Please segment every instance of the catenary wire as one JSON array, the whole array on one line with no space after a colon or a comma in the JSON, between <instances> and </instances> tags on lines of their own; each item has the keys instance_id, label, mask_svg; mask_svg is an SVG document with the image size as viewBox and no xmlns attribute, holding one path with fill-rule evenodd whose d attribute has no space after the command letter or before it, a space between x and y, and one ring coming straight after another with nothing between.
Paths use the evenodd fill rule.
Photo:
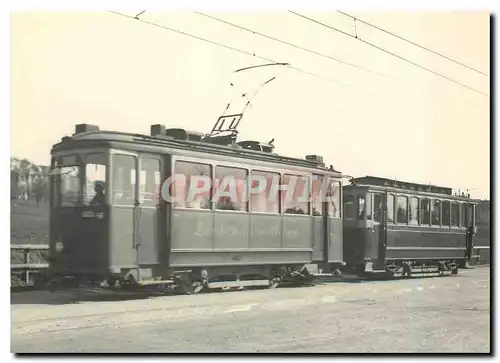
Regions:
<instances>
[{"instance_id":1,"label":"catenary wire","mask_svg":"<svg viewBox=\"0 0 500 363\"><path fill-rule=\"evenodd\" d=\"M237 52L271 62L276 63L280 63L272 59L257 55L250 52L208 39L176 29L172 28L136 17L124 14L116 11L108 10L110 13L130 19L136 20L143 23L149 24L149 25L190 37ZM300 68L288 63L289 68L298 72L335 83L341 86L349 88L357 89L362 92L377 97L387 99L395 103L400 103L401 101L389 96L383 97L378 93L366 90L350 84L339 81L331 77L324 76L320 74Z\"/></svg>"},{"instance_id":2,"label":"catenary wire","mask_svg":"<svg viewBox=\"0 0 500 363\"><path fill-rule=\"evenodd\" d=\"M381 47L346 32L332 26L319 21L296 12L288 10L289 12L295 15L317 24L335 31L354 39L356 39L370 46L415 66L449 81L459 85L464 88L468 89L474 92L485 96L489 96L489 95L464 84L463 83L446 76L421 65L405 58L399 55L389 51Z\"/></svg>"},{"instance_id":3,"label":"catenary wire","mask_svg":"<svg viewBox=\"0 0 500 363\"><path fill-rule=\"evenodd\" d=\"M337 10L339 13L351 18L352 19L360 22L366 25L378 30L395 37L401 40L420 48L443 58L483 75L488 76L488 74L454 59L443 54L421 45L413 41L407 39L399 35L387 30L370 23L359 18L339 10Z\"/></svg>"},{"instance_id":4,"label":"catenary wire","mask_svg":"<svg viewBox=\"0 0 500 363\"><path fill-rule=\"evenodd\" d=\"M406 81L386 74L375 71L371 69L367 68L345 61L323 53L318 52L309 48L303 47L281 39L259 32L219 18L200 12L195 12L195 13L208 18L216 21L260 36L270 40L278 42L303 51L311 53L315 55L323 57L360 70L372 73L377 75L406 83Z\"/></svg>"}]
</instances>

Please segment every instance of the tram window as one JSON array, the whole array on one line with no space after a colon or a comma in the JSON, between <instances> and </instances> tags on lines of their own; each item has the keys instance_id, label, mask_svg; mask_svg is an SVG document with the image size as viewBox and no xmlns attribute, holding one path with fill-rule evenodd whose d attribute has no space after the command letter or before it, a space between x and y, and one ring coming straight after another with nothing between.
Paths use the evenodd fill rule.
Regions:
<instances>
[{"instance_id":1,"label":"tram window","mask_svg":"<svg viewBox=\"0 0 500 363\"><path fill-rule=\"evenodd\" d=\"M251 180L252 184L249 189L249 196L251 207L251 212L270 213L280 213L279 192L270 193L271 190L278 190L277 187L279 185L280 177L279 173L273 173L261 171L253 170L251 174L252 176ZM272 189L273 183L276 187Z\"/></svg>"},{"instance_id":2,"label":"tram window","mask_svg":"<svg viewBox=\"0 0 500 363\"><path fill-rule=\"evenodd\" d=\"M382 202L382 196L379 194L374 194L374 207L373 205L374 211L374 222L376 222L380 223L382 218L383 207Z\"/></svg>"},{"instance_id":3,"label":"tram window","mask_svg":"<svg viewBox=\"0 0 500 363\"><path fill-rule=\"evenodd\" d=\"M437 200L432 200L431 207L431 224L434 225L440 225L441 213L441 201Z\"/></svg>"},{"instance_id":4,"label":"tram window","mask_svg":"<svg viewBox=\"0 0 500 363\"><path fill-rule=\"evenodd\" d=\"M430 209L430 200L428 199L422 199L421 202L421 213L420 211L421 219L421 224L426 225L430 225L430 214L431 216Z\"/></svg>"},{"instance_id":5,"label":"tram window","mask_svg":"<svg viewBox=\"0 0 500 363\"><path fill-rule=\"evenodd\" d=\"M472 226L476 226L476 205L471 205L472 215Z\"/></svg>"},{"instance_id":6,"label":"tram window","mask_svg":"<svg viewBox=\"0 0 500 363\"><path fill-rule=\"evenodd\" d=\"M294 175L283 175L283 188L281 192L282 197L283 209L285 214L309 214L309 180L307 177Z\"/></svg>"},{"instance_id":7,"label":"tram window","mask_svg":"<svg viewBox=\"0 0 500 363\"><path fill-rule=\"evenodd\" d=\"M408 202L408 198L405 196L398 196L396 200L396 212L397 210L396 217L397 223L405 224L408 222L407 217Z\"/></svg>"},{"instance_id":8,"label":"tram window","mask_svg":"<svg viewBox=\"0 0 500 363\"><path fill-rule=\"evenodd\" d=\"M410 197L409 202L409 223L412 224L418 224L419 222L419 199L415 197Z\"/></svg>"},{"instance_id":9,"label":"tram window","mask_svg":"<svg viewBox=\"0 0 500 363\"><path fill-rule=\"evenodd\" d=\"M80 200L80 187L81 183L80 176L81 170L79 166L63 166L59 168L60 175L59 190L61 206L73 206L78 204Z\"/></svg>"},{"instance_id":10,"label":"tram window","mask_svg":"<svg viewBox=\"0 0 500 363\"><path fill-rule=\"evenodd\" d=\"M314 175L312 182L312 216L323 216L323 199L322 201L323 183L324 177L320 175Z\"/></svg>"},{"instance_id":11,"label":"tram window","mask_svg":"<svg viewBox=\"0 0 500 363\"><path fill-rule=\"evenodd\" d=\"M395 223L394 222L394 195L390 194L388 194L387 197L387 222Z\"/></svg>"},{"instance_id":12,"label":"tram window","mask_svg":"<svg viewBox=\"0 0 500 363\"><path fill-rule=\"evenodd\" d=\"M345 194L343 199L344 205L344 218L347 219L356 219L357 212L356 205L356 199L354 195L349 194Z\"/></svg>"},{"instance_id":13,"label":"tram window","mask_svg":"<svg viewBox=\"0 0 500 363\"><path fill-rule=\"evenodd\" d=\"M89 205L102 205L106 204L106 193L107 189L106 176L106 158L104 154L90 154L85 157L85 177L84 200L84 204Z\"/></svg>"},{"instance_id":14,"label":"tram window","mask_svg":"<svg viewBox=\"0 0 500 363\"><path fill-rule=\"evenodd\" d=\"M211 209L211 205L210 201L211 195L211 166L206 164L192 163L193 162L175 161L174 179L173 184L171 189L174 200L174 206L179 208L202 209Z\"/></svg>"},{"instance_id":15,"label":"tram window","mask_svg":"<svg viewBox=\"0 0 500 363\"><path fill-rule=\"evenodd\" d=\"M357 219L359 220L363 220L366 212L366 209L365 196L358 196L357 211Z\"/></svg>"},{"instance_id":16,"label":"tram window","mask_svg":"<svg viewBox=\"0 0 500 363\"><path fill-rule=\"evenodd\" d=\"M115 205L134 205L136 200L136 193L135 189L136 181L135 175L136 165L136 159L134 156L126 155L116 154L112 156L112 164L111 168L112 172L112 203Z\"/></svg>"},{"instance_id":17,"label":"tram window","mask_svg":"<svg viewBox=\"0 0 500 363\"><path fill-rule=\"evenodd\" d=\"M464 203L460 203L460 226L465 227L467 226L466 220L467 222L466 215L466 204Z\"/></svg>"},{"instance_id":18,"label":"tram window","mask_svg":"<svg viewBox=\"0 0 500 363\"><path fill-rule=\"evenodd\" d=\"M462 206L462 219L461 217L462 222L462 226L467 227L471 225L472 225L473 219L473 205L467 203L463 203Z\"/></svg>"},{"instance_id":19,"label":"tram window","mask_svg":"<svg viewBox=\"0 0 500 363\"><path fill-rule=\"evenodd\" d=\"M215 208L219 210L226 210L247 211L247 198L246 194L247 170L243 169L228 167L224 167L216 167L215 171L214 194Z\"/></svg>"},{"instance_id":20,"label":"tram window","mask_svg":"<svg viewBox=\"0 0 500 363\"><path fill-rule=\"evenodd\" d=\"M142 158L140 165L141 170L139 176L140 198L141 203L146 206L154 206L158 205L159 201L160 183L160 162L158 159L148 158Z\"/></svg>"},{"instance_id":21,"label":"tram window","mask_svg":"<svg viewBox=\"0 0 500 363\"><path fill-rule=\"evenodd\" d=\"M340 200L341 186L340 182L332 180L330 180L328 187L327 194L326 194L328 202L327 204L328 216L335 218L340 218L341 216Z\"/></svg>"},{"instance_id":22,"label":"tram window","mask_svg":"<svg viewBox=\"0 0 500 363\"><path fill-rule=\"evenodd\" d=\"M450 202L446 201L443 201L442 204L442 226L450 227Z\"/></svg>"},{"instance_id":23,"label":"tram window","mask_svg":"<svg viewBox=\"0 0 500 363\"><path fill-rule=\"evenodd\" d=\"M459 225L459 217L460 205L457 203L452 203L451 206L451 226L455 226L455 227Z\"/></svg>"},{"instance_id":24,"label":"tram window","mask_svg":"<svg viewBox=\"0 0 500 363\"><path fill-rule=\"evenodd\" d=\"M371 220L372 218L372 203L373 195L372 193L368 193L367 195L366 204L366 211L367 217L366 215L367 220Z\"/></svg>"}]
</instances>

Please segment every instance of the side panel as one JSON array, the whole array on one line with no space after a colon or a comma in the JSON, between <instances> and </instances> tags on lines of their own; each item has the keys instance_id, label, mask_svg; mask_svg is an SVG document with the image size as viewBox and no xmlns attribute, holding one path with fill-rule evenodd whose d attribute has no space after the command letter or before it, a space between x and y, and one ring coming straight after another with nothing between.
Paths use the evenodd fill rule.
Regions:
<instances>
[{"instance_id":1,"label":"side panel","mask_svg":"<svg viewBox=\"0 0 500 363\"><path fill-rule=\"evenodd\" d=\"M308 216L283 215L282 232L281 231L282 238L282 249L307 249L312 251L312 218Z\"/></svg>"},{"instance_id":2,"label":"side panel","mask_svg":"<svg viewBox=\"0 0 500 363\"><path fill-rule=\"evenodd\" d=\"M466 250L465 231L456 229L431 228L390 226L387 233L387 247L386 260L401 259L428 259L432 260L437 259L464 259Z\"/></svg>"},{"instance_id":3,"label":"side panel","mask_svg":"<svg viewBox=\"0 0 500 363\"><path fill-rule=\"evenodd\" d=\"M136 211L138 223L137 228L138 261L140 266L160 264L161 259L161 245L165 240L161 228L164 228L166 217L161 208L160 191L162 176L164 174L163 161L161 157L157 155L140 155L139 162L139 167L140 173L138 173L139 179L139 204Z\"/></svg>"},{"instance_id":4,"label":"side panel","mask_svg":"<svg viewBox=\"0 0 500 363\"><path fill-rule=\"evenodd\" d=\"M135 247L134 234L134 206L111 206L110 211L110 266L117 267L135 267L137 264L137 251Z\"/></svg>"},{"instance_id":5,"label":"side panel","mask_svg":"<svg viewBox=\"0 0 500 363\"><path fill-rule=\"evenodd\" d=\"M211 251L214 247L213 235L214 227L214 214L210 211L202 211L191 209L174 209L172 212L170 235L171 233L171 241L170 250L171 254L175 252L204 250L205 251Z\"/></svg>"},{"instance_id":6,"label":"side panel","mask_svg":"<svg viewBox=\"0 0 500 363\"><path fill-rule=\"evenodd\" d=\"M219 250L238 250L242 249L245 250L249 248L249 224L250 218L247 213L238 213L218 211L214 213L214 249Z\"/></svg>"},{"instance_id":7,"label":"side panel","mask_svg":"<svg viewBox=\"0 0 500 363\"><path fill-rule=\"evenodd\" d=\"M262 214L250 214L250 249L281 249L281 244L282 218L280 215Z\"/></svg>"},{"instance_id":8,"label":"side panel","mask_svg":"<svg viewBox=\"0 0 500 363\"><path fill-rule=\"evenodd\" d=\"M329 227L328 250L328 263L340 263L344 261L343 254L343 228L342 219L329 219Z\"/></svg>"},{"instance_id":9,"label":"side panel","mask_svg":"<svg viewBox=\"0 0 500 363\"><path fill-rule=\"evenodd\" d=\"M377 240L377 245L376 268L381 270L385 270L386 266L386 260L388 240L388 208L391 208L393 211L394 206L388 204L388 193L383 193L379 195L381 196L380 204L374 205L374 211L380 213L380 223L375 223L373 228L374 232L373 235ZM374 213L374 215L378 213Z\"/></svg>"},{"instance_id":10,"label":"side panel","mask_svg":"<svg viewBox=\"0 0 500 363\"><path fill-rule=\"evenodd\" d=\"M366 242L364 233L363 229L356 227L356 222L344 220L343 227L343 258L348 266L353 266L363 262L365 257L365 248Z\"/></svg>"},{"instance_id":11,"label":"side panel","mask_svg":"<svg viewBox=\"0 0 500 363\"><path fill-rule=\"evenodd\" d=\"M313 217L312 222L313 226L312 229L313 246L312 244L313 252L312 258L314 262L325 262L325 251L324 234L325 236L324 229L324 221L323 217Z\"/></svg>"},{"instance_id":12,"label":"side panel","mask_svg":"<svg viewBox=\"0 0 500 363\"><path fill-rule=\"evenodd\" d=\"M286 264L310 263L312 255L312 220L308 217L304 217L272 215L252 215L245 213L218 212L185 209L172 211L170 265L172 267L243 265Z\"/></svg>"},{"instance_id":13,"label":"side panel","mask_svg":"<svg viewBox=\"0 0 500 363\"><path fill-rule=\"evenodd\" d=\"M97 207L56 208L52 210L51 231L51 268L54 272L71 273L108 273L109 252L107 223L109 219L109 210L107 206L99 206ZM60 253L57 253L54 248L56 242L62 242L64 247Z\"/></svg>"},{"instance_id":14,"label":"side panel","mask_svg":"<svg viewBox=\"0 0 500 363\"><path fill-rule=\"evenodd\" d=\"M160 242L159 238L160 234L159 227L161 223L160 219L160 207L142 206L138 210L138 230L137 234L138 254L139 265L147 265L158 264L160 261Z\"/></svg>"}]
</instances>

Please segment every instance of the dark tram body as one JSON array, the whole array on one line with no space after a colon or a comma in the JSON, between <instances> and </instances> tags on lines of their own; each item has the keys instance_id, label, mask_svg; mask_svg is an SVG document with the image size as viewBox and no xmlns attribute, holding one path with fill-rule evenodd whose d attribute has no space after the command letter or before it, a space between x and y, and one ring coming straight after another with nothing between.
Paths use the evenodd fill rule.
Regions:
<instances>
[{"instance_id":1,"label":"dark tram body","mask_svg":"<svg viewBox=\"0 0 500 363\"><path fill-rule=\"evenodd\" d=\"M50 276L73 276L79 281L94 281L109 286L124 284L173 284L188 293L201 291L203 287L217 288L247 286L277 286L284 277L307 275L304 265L314 263L333 268L343 267L341 206L342 202L342 174L324 166L320 157L310 156L304 159L287 158L274 154L272 145L255 142L235 142L234 138L209 138L180 129L166 129L159 125L151 126L151 136L104 131L93 125L77 125L75 134L54 145L52 151L50 239ZM166 200L159 195L166 188L177 196L186 196L189 179L198 175L207 176L215 183L227 177L235 181L238 194L244 193L248 176L257 175L267 180L278 178L284 185L290 176L300 177L303 183L302 189L314 190L313 176L326 183L335 201L327 203L317 197L301 202L295 196L288 202L281 193L275 200L268 200L266 194L251 196L243 203L212 200L213 188L190 201ZM183 176L184 184L176 182L166 187L164 183L169 177ZM95 203L98 192L101 200Z\"/></svg>"},{"instance_id":2,"label":"dark tram body","mask_svg":"<svg viewBox=\"0 0 500 363\"><path fill-rule=\"evenodd\" d=\"M402 182L376 177L364 177L351 180L351 185L344 186L343 244L344 258L348 269L353 270L362 275L378 273L390 273L394 275L409 275L413 272L448 271L455 273L470 260L474 246L473 239L475 232L475 208L478 203L465 196L453 195L450 188Z\"/></svg>"}]
</instances>

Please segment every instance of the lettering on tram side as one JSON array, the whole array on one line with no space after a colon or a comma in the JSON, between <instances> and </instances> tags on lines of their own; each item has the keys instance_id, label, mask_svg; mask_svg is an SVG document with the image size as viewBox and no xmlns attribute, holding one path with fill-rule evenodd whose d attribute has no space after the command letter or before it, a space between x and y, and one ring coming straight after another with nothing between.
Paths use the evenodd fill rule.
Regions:
<instances>
[{"instance_id":1,"label":"lettering on tram side","mask_svg":"<svg viewBox=\"0 0 500 363\"><path fill-rule=\"evenodd\" d=\"M289 229L285 229L283 232L283 237L292 239L293 238L297 238L299 237L299 233L298 229L291 230Z\"/></svg>"},{"instance_id":2,"label":"lettering on tram side","mask_svg":"<svg viewBox=\"0 0 500 363\"><path fill-rule=\"evenodd\" d=\"M222 223L217 226L217 227L215 231L216 236L223 237L225 237L244 238L248 236L248 229L247 227L241 228L235 225Z\"/></svg>"},{"instance_id":3,"label":"lettering on tram side","mask_svg":"<svg viewBox=\"0 0 500 363\"><path fill-rule=\"evenodd\" d=\"M252 238L259 237L279 237L281 234L281 225L272 225L272 228L263 229L255 226L252 226L251 231L251 236Z\"/></svg>"},{"instance_id":4,"label":"lettering on tram side","mask_svg":"<svg viewBox=\"0 0 500 363\"><path fill-rule=\"evenodd\" d=\"M211 229L213 228L206 228L204 222L200 220L197 220L196 222L196 226L194 229L194 236L197 237L211 237L212 233L215 232Z\"/></svg>"}]
</instances>

